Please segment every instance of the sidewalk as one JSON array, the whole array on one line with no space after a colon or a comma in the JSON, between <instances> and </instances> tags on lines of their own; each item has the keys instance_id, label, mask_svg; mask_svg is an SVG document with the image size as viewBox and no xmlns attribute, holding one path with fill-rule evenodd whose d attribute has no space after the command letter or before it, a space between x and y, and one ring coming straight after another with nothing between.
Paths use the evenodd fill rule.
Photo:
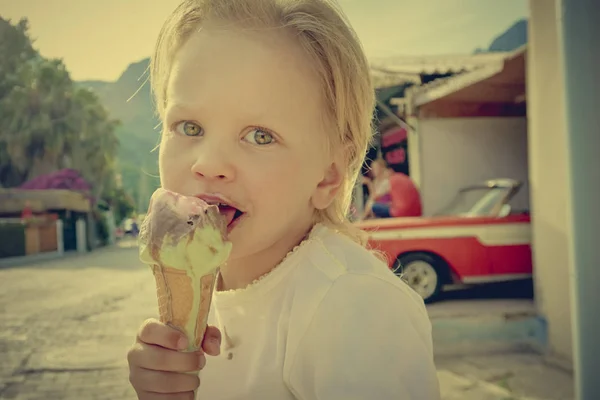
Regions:
<instances>
[{"instance_id":1,"label":"sidewalk","mask_svg":"<svg viewBox=\"0 0 600 400\"><path fill-rule=\"evenodd\" d=\"M574 400L574 394L572 373L546 363L542 355L532 353L493 354L475 356L449 357L440 357L436 359L443 400L472 400Z\"/></svg>"},{"instance_id":2,"label":"sidewalk","mask_svg":"<svg viewBox=\"0 0 600 400\"><path fill-rule=\"evenodd\" d=\"M532 300L510 300L471 299L443 302L427 306L432 323L436 361L443 400L574 400L574 385L572 372L560 368L547 363L543 355L536 351L545 347L545 327L536 313Z\"/></svg>"}]
</instances>

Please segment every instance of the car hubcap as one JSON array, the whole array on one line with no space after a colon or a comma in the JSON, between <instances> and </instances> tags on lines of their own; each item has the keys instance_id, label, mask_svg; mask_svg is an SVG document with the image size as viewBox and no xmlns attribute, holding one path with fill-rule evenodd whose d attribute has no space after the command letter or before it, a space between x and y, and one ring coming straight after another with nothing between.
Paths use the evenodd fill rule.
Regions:
<instances>
[{"instance_id":1,"label":"car hubcap","mask_svg":"<svg viewBox=\"0 0 600 400\"><path fill-rule=\"evenodd\" d=\"M401 276L409 285L412 288L426 300L434 294L438 283L438 277L436 272L432 265L424 261L413 261L401 267L402 272Z\"/></svg>"}]
</instances>

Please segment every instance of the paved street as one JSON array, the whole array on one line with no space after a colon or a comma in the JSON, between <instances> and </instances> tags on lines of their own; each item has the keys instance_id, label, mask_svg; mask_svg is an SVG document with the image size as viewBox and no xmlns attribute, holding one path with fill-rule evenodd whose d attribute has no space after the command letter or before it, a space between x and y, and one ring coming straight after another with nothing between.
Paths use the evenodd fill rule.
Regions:
<instances>
[{"instance_id":1,"label":"paved street","mask_svg":"<svg viewBox=\"0 0 600 400\"><path fill-rule=\"evenodd\" d=\"M66 259L1 270L0 274L3 290L0 294L0 357L2 361L0 368L0 399L84 399L101 400L136 399L135 394L129 387L125 356L127 347L131 344L138 326L143 319L153 316L156 308L152 275L137 260L136 249L112 248L81 256L70 256Z\"/></svg>"},{"instance_id":2,"label":"paved street","mask_svg":"<svg viewBox=\"0 0 600 400\"><path fill-rule=\"evenodd\" d=\"M129 386L125 354L141 321L156 314L153 277L137 260L137 250L133 247L101 249L90 254L0 270L0 280L3 288L0 297L0 399L76 399L105 400L136 399L135 394ZM572 380L569 374L546 366L536 354L488 354L451 356L438 354L439 374L444 400L572 399Z\"/></svg>"}]
</instances>

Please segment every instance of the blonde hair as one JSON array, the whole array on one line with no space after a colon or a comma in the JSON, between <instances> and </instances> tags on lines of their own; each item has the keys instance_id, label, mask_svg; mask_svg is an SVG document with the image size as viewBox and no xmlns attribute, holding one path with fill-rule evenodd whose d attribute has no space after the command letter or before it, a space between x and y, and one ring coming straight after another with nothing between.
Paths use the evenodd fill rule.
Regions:
<instances>
[{"instance_id":1,"label":"blonde hair","mask_svg":"<svg viewBox=\"0 0 600 400\"><path fill-rule=\"evenodd\" d=\"M354 186L373 136L372 121L375 101L368 63L358 38L335 0L184 0L168 18L160 32L150 66L152 87L159 115L162 119L166 105L166 91L173 60L176 53L202 22L212 18L218 21L226 21L249 27L285 28L291 30L306 53L311 58L322 81L327 110L335 131L328 137L328 148L340 150L343 157L344 177L340 190L330 207L316 212L315 219L344 233L360 243L365 244L366 233L350 224L348 214L352 202Z\"/></svg>"}]
</instances>

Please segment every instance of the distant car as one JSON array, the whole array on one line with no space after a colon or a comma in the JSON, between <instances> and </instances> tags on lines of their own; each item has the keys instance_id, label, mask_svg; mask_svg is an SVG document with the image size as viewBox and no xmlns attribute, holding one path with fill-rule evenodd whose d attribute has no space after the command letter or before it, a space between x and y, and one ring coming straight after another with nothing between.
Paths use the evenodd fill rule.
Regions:
<instances>
[{"instance_id":1,"label":"distant car","mask_svg":"<svg viewBox=\"0 0 600 400\"><path fill-rule=\"evenodd\" d=\"M139 233L139 229L137 221L131 218L127 218L122 222L122 226L123 227L119 228L122 232L121 237L131 236L135 238Z\"/></svg>"},{"instance_id":2,"label":"distant car","mask_svg":"<svg viewBox=\"0 0 600 400\"><path fill-rule=\"evenodd\" d=\"M440 297L445 286L460 284L468 285L531 278L532 270L530 216L528 212L514 212L508 203L519 190L522 183L508 179L498 179L462 189L448 206L432 217L372 219L356 223L359 227L369 232L369 246L385 254L394 273L403 279L429 303Z\"/></svg>"}]
</instances>

